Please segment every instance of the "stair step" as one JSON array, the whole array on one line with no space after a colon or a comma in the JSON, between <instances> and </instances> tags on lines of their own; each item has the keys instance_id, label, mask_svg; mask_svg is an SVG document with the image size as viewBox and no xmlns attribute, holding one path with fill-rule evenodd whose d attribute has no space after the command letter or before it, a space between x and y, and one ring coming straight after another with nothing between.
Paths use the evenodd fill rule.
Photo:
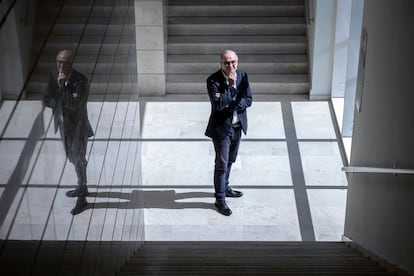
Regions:
<instances>
[{"instance_id":1,"label":"stair step","mask_svg":"<svg viewBox=\"0 0 414 276\"><path fill-rule=\"evenodd\" d=\"M193 5L183 6L179 6L169 5L168 10L168 15L171 16L221 16L225 17L238 16L247 16L245 17L255 16L260 17L265 16L284 17L288 16L297 17L303 17L305 14L304 5L282 6L274 6L276 5L262 6L258 4L255 6L248 6L239 4L233 5L224 5L220 4L216 5Z\"/></svg>"},{"instance_id":2,"label":"stair step","mask_svg":"<svg viewBox=\"0 0 414 276\"><path fill-rule=\"evenodd\" d=\"M102 25L106 26L107 24L113 25L134 24L134 17L132 16L102 17L92 17L88 18L87 16L80 16L76 17L70 16L72 17L59 17L57 20L56 24L57 26L62 25L66 25L64 26L75 24L73 25L78 25L85 26L85 24L90 25ZM40 24L43 22L39 22Z\"/></svg>"},{"instance_id":3,"label":"stair step","mask_svg":"<svg viewBox=\"0 0 414 276\"><path fill-rule=\"evenodd\" d=\"M306 62L302 63L287 63L289 62L281 63L247 63L245 62L238 67L250 74L260 74L264 72L272 74L308 74L308 66ZM167 63L167 74L202 74L206 76L219 69L218 63L206 63L202 64L198 63Z\"/></svg>"},{"instance_id":4,"label":"stair step","mask_svg":"<svg viewBox=\"0 0 414 276\"><path fill-rule=\"evenodd\" d=\"M209 24L197 24L169 25L168 29L169 35L173 36L188 35L186 36L205 35L216 36L233 35L252 35L250 36L259 35L305 35L306 29L305 25L301 24L230 24L218 24L213 25Z\"/></svg>"},{"instance_id":5,"label":"stair step","mask_svg":"<svg viewBox=\"0 0 414 276\"><path fill-rule=\"evenodd\" d=\"M250 269L258 271L265 270L271 270L275 273L279 271L308 271L312 270L317 271L332 271L337 270L343 272L374 272L384 272L384 269L373 264L365 264L355 265L354 263L340 264L330 264L326 262L312 262L310 259L309 263L303 263L299 261L292 260L291 262L274 262L271 260L264 262L256 258L254 258L249 261L243 260L243 263L236 261L222 260L218 259L210 261L209 260L205 261L186 260L178 261L166 261L158 262L156 267L151 270L163 271L170 271L176 269L183 271L194 271L198 268L208 267L208 269L232 270L237 266L241 267L243 271ZM124 271L132 271L142 269L146 269L154 265L154 261L149 261L133 265L128 262L122 269Z\"/></svg>"},{"instance_id":6,"label":"stair step","mask_svg":"<svg viewBox=\"0 0 414 276\"><path fill-rule=\"evenodd\" d=\"M143 247L134 254L125 264L117 275L136 275L140 274L149 275L393 275L385 269L353 249L346 244L341 242L248 242L146 242Z\"/></svg>"},{"instance_id":7,"label":"stair step","mask_svg":"<svg viewBox=\"0 0 414 276\"><path fill-rule=\"evenodd\" d=\"M125 74L135 71L136 65L132 63L101 63L97 64L83 63L76 63L76 69L86 75L92 74L97 75L104 75L109 78L112 74ZM34 73L31 78L32 81L43 80L44 76L48 77L51 71L55 69L55 64L39 64L36 71Z\"/></svg>"},{"instance_id":8,"label":"stair step","mask_svg":"<svg viewBox=\"0 0 414 276\"><path fill-rule=\"evenodd\" d=\"M107 55L87 55L77 54L74 61L74 66L75 68L78 64L87 63L91 65L95 65L90 63L97 63L98 67L101 63L105 64L110 63L128 63L135 64L135 61L132 59L130 54ZM56 53L52 54L42 54L39 59L38 66L40 68L48 65L47 64L55 66Z\"/></svg>"},{"instance_id":9,"label":"stair step","mask_svg":"<svg viewBox=\"0 0 414 276\"><path fill-rule=\"evenodd\" d=\"M230 43L206 43L202 44L194 43L168 43L168 54L186 54L197 55L214 54L219 56L223 49L231 48L241 55L262 53L265 54L305 54L307 49L306 43L280 43L276 44L270 43L248 43L244 44L236 43L228 42Z\"/></svg>"},{"instance_id":10,"label":"stair step","mask_svg":"<svg viewBox=\"0 0 414 276\"><path fill-rule=\"evenodd\" d=\"M271 5L269 6L278 5L302 5L304 4L304 0L258 0L254 1L248 0L228 0L224 1L220 0L210 0L208 1L209 5L218 5L220 6L231 5L231 6L239 4L240 5L252 6L257 5L266 6ZM169 0L169 5L172 6L182 5L186 6L191 5L205 5L205 1L182 0Z\"/></svg>"},{"instance_id":11,"label":"stair step","mask_svg":"<svg viewBox=\"0 0 414 276\"><path fill-rule=\"evenodd\" d=\"M239 68L249 73L249 80L254 93L263 94L304 94L309 92L307 52L307 45L304 0L259 0L255 1L241 0L234 0L222 1L218 0L204 1L170 0L168 8L168 36L166 73L166 92L170 94L195 94L206 93L206 86L205 82L208 75L219 69L219 54L225 49L233 49L238 53L240 61Z\"/></svg>"},{"instance_id":12,"label":"stair step","mask_svg":"<svg viewBox=\"0 0 414 276\"><path fill-rule=\"evenodd\" d=\"M93 17L101 17L120 16L124 16L127 14L133 17L133 9L128 9L128 6L121 6L117 5L115 8L113 5L102 6L104 5L96 5L91 9L91 5L85 5L81 6L65 6L60 15L62 17L77 17L82 16L86 17L90 14ZM39 16L47 17L49 11L48 9L44 9L39 12Z\"/></svg>"},{"instance_id":13,"label":"stair step","mask_svg":"<svg viewBox=\"0 0 414 276\"><path fill-rule=\"evenodd\" d=\"M249 83L296 83L307 82L308 78L307 74L252 74L248 73ZM190 75L186 74L168 74L167 77L167 81L173 83L197 83L197 82L205 84L206 80L208 76L199 74Z\"/></svg>"},{"instance_id":14,"label":"stair step","mask_svg":"<svg viewBox=\"0 0 414 276\"><path fill-rule=\"evenodd\" d=\"M74 64L75 68L86 75L90 82L90 99L131 98L131 94L136 94L137 88L137 76L128 72L136 72L135 25L134 10L129 1L111 1L107 0L99 1L72 0L66 1L48 39L46 46L42 49L43 42L51 27L50 12L56 13L58 7L53 8L43 7L38 10L35 29L38 39L33 47L35 51L43 50L41 55L29 82L26 88L26 98L31 99L38 99L42 98L46 88L50 72L56 68L55 61L56 53L63 48L77 49Z\"/></svg>"},{"instance_id":15,"label":"stair step","mask_svg":"<svg viewBox=\"0 0 414 276\"><path fill-rule=\"evenodd\" d=\"M81 24L60 24L55 26L53 30L52 35L58 34L66 34L70 36L75 35L81 35L83 31L85 36L93 35L97 36L98 35L135 35L135 26L131 25L123 25L119 24L113 25L114 24L109 25L99 24L88 24L85 28L85 25ZM47 25L36 25L36 34L47 34L51 26Z\"/></svg>"},{"instance_id":16,"label":"stair step","mask_svg":"<svg viewBox=\"0 0 414 276\"><path fill-rule=\"evenodd\" d=\"M262 17L252 16L247 17L245 16L234 16L230 17L214 16L207 16L203 17L197 16L170 16L168 19L169 26L174 25L185 25L189 24L202 25L209 25L213 22L218 25L232 24L249 25L275 25L298 24L305 24L305 19L302 17L286 17L260 16Z\"/></svg>"},{"instance_id":17,"label":"stair step","mask_svg":"<svg viewBox=\"0 0 414 276\"><path fill-rule=\"evenodd\" d=\"M213 36L205 35L196 35L192 36L169 36L168 44L189 43L189 44L194 43L200 44L221 43L247 44L255 43L256 44L264 44L268 43L272 44L277 43L277 44L290 43L306 44L306 37L302 35L265 35L267 36L259 35L239 35L223 36L217 35Z\"/></svg>"},{"instance_id":18,"label":"stair step","mask_svg":"<svg viewBox=\"0 0 414 276\"><path fill-rule=\"evenodd\" d=\"M122 35L122 36L119 34L115 36L92 35L82 37L75 35L70 35L66 34L68 35L54 35L50 37L48 43L69 43L74 42L81 41L82 44L95 44L99 45L104 44L112 44L125 43L129 43L135 39L136 38L132 36Z\"/></svg>"},{"instance_id":19,"label":"stair step","mask_svg":"<svg viewBox=\"0 0 414 276\"><path fill-rule=\"evenodd\" d=\"M151 275L175 275L179 276L188 275L213 275L217 276L221 275L225 276L230 275L246 275L257 276L257 269L249 270L245 270L240 274L235 274L234 271L222 271L222 269L212 270L205 270L203 267L201 270L193 271L194 270L184 271L180 270L176 271L169 270L164 272L162 271L150 271L146 270L142 271L124 272L117 273L116 275L121 276ZM362 273L334 271L282 271L277 274L271 270L267 271L261 271L259 275L291 275L295 276L300 275L305 275L309 276L311 275L320 276L324 275L329 276L368 276L367 273L362 272ZM368 275L372 276L393 275L387 272L378 272L374 273L369 273Z\"/></svg>"},{"instance_id":20,"label":"stair step","mask_svg":"<svg viewBox=\"0 0 414 276\"><path fill-rule=\"evenodd\" d=\"M291 55L263 54L255 53L257 54L239 54L239 65L243 65L247 63L301 63L308 63L307 56L304 54ZM212 55L179 55L170 54L168 57L167 62L171 64L176 63L197 63L195 62L204 63L216 63L217 67L219 66L219 58L216 54Z\"/></svg>"},{"instance_id":21,"label":"stair step","mask_svg":"<svg viewBox=\"0 0 414 276\"><path fill-rule=\"evenodd\" d=\"M90 17L88 20L87 16L81 16L77 17L59 17L56 22L53 28L71 27L72 25L76 27L81 28L92 26L96 26L96 27L100 26L106 28L107 26L126 25L134 24L134 16L128 16L106 17ZM51 21L50 17L44 18L36 18L36 25L50 27Z\"/></svg>"},{"instance_id":22,"label":"stair step","mask_svg":"<svg viewBox=\"0 0 414 276\"><path fill-rule=\"evenodd\" d=\"M89 54L94 55L98 53L104 55L109 55L126 54L130 53L131 49L131 45L127 43L121 44L97 44L95 43L85 44L84 43L79 45L77 52L77 54L85 55ZM71 49L76 49L79 43L74 41L70 43L48 43L45 47L43 53L51 55L55 55L59 50L68 48Z\"/></svg>"},{"instance_id":23,"label":"stair step","mask_svg":"<svg viewBox=\"0 0 414 276\"><path fill-rule=\"evenodd\" d=\"M330 264L324 261L313 263L310 261L304 264L299 261L292 260L291 262L284 263L278 262L274 262L271 260L267 262L260 261L256 258L254 258L249 261L243 260L243 263L237 261L221 260L219 259L211 261L197 261L193 260L171 261L165 261L161 262L151 270L162 271L171 271L176 269L182 271L194 271L198 268L208 267L208 269L223 270L231 271L236 266L242 267L242 271L250 269L258 271L270 269L275 273L279 271L308 271L312 270L317 271L332 271L337 270L343 272L351 272L355 273L360 272L384 272L384 269L373 264L367 264L355 265L354 263L342 264ZM123 267L123 271L145 269L154 265L154 262L148 261L150 262L145 262L135 265L128 264Z\"/></svg>"},{"instance_id":24,"label":"stair step","mask_svg":"<svg viewBox=\"0 0 414 276\"><path fill-rule=\"evenodd\" d=\"M248 17L244 16L235 16L227 17L219 16L189 17L169 17L168 28L168 35L173 35L251 35L293 34L305 34L306 28L304 17L278 17L264 16L258 17L252 16ZM210 23L214 21L214 25Z\"/></svg>"}]
</instances>

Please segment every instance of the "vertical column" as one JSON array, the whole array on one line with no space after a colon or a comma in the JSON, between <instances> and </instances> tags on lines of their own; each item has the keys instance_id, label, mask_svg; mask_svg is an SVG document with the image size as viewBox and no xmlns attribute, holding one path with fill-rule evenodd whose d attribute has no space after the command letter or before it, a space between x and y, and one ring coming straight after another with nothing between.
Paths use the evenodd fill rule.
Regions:
<instances>
[{"instance_id":1,"label":"vertical column","mask_svg":"<svg viewBox=\"0 0 414 276\"><path fill-rule=\"evenodd\" d=\"M352 0L343 0L337 2L336 17L335 39L333 60L332 93L332 98L343 98L344 96L346 75L347 65L348 49L349 45L349 28L350 24L351 10Z\"/></svg>"},{"instance_id":2,"label":"vertical column","mask_svg":"<svg viewBox=\"0 0 414 276\"><path fill-rule=\"evenodd\" d=\"M335 28L335 14L337 1L325 0L317 0L316 5L314 28L315 29L313 47L313 53L311 53L313 57L313 63L311 77L312 75L312 87L310 91L310 100L330 99L331 95L332 73L332 69Z\"/></svg>"},{"instance_id":3,"label":"vertical column","mask_svg":"<svg viewBox=\"0 0 414 276\"><path fill-rule=\"evenodd\" d=\"M352 0L351 15L350 25L349 42L349 47L347 59L347 63L346 82L344 98L344 109L342 131L342 137L351 137L352 135L354 124L354 111L357 83L358 69L359 57L361 34L362 19L363 13L364 1L356 0Z\"/></svg>"},{"instance_id":4,"label":"vertical column","mask_svg":"<svg viewBox=\"0 0 414 276\"><path fill-rule=\"evenodd\" d=\"M137 60L138 84L139 96L165 96L165 63L164 24L163 0L135 0L135 18L136 38Z\"/></svg>"},{"instance_id":5,"label":"vertical column","mask_svg":"<svg viewBox=\"0 0 414 276\"><path fill-rule=\"evenodd\" d=\"M34 9L31 9L24 4L18 1L18 5L14 5L12 10L8 15L0 30L0 81L0 98L7 99L17 99L22 91L26 79L30 71L32 46L33 24L33 13ZM3 6L10 6L7 4Z\"/></svg>"}]
</instances>

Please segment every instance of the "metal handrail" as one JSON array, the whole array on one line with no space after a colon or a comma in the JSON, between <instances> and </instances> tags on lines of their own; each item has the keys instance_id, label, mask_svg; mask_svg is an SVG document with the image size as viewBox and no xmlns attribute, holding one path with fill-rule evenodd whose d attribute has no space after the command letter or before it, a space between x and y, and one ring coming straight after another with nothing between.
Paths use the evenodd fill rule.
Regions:
<instances>
[{"instance_id":1,"label":"metal handrail","mask_svg":"<svg viewBox=\"0 0 414 276\"><path fill-rule=\"evenodd\" d=\"M342 168L342 172L343 171L347 173L371 173L390 174L414 174L414 169L406 169L390 168L370 167L351 166L347 166Z\"/></svg>"}]
</instances>

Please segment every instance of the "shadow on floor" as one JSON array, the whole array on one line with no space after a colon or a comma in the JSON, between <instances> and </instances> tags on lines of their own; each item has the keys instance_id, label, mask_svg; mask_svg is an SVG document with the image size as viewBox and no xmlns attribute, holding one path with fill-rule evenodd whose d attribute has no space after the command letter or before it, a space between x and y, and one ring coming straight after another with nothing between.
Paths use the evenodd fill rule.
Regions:
<instances>
[{"instance_id":1,"label":"shadow on floor","mask_svg":"<svg viewBox=\"0 0 414 276\"><path fill-rule=\"evenodd\" d=\"M110 208L124 209L147 208L176 209L184 209L188 208L199 209L210 209L215 210L213 202L214 197L213 193L203 192L192 192L178 193L174 190L166 190L148 191L134 190L130 193L114 192L95 192L89 193L88 198L102 198L126 200L128 201L114 202L88 202L86 205L78 206L80 212L75 213L79 213L89 209ZM203 198L208 198L213 201L210 203L197 201L185 202L180 202L177 200L197 199L201 199Z\"/></svg>"}]
</instances>

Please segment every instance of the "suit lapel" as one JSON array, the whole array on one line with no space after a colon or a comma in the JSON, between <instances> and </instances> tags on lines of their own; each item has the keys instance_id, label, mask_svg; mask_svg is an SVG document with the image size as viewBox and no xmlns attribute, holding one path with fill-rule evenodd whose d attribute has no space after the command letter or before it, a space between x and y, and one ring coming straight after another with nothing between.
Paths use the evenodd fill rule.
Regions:
<instances>
[{"instance_id":1,"label":"suit lapel","mask_svg":"<svg viewBox=\"0 0 414 276\"><path fill-rule=\"evenodd\" d=\"M239 70L236 71L237 78L236 82L236 86L239 87L241 83L242 79L242 78L241 74Z\"/></svg>"}]
</instances>

